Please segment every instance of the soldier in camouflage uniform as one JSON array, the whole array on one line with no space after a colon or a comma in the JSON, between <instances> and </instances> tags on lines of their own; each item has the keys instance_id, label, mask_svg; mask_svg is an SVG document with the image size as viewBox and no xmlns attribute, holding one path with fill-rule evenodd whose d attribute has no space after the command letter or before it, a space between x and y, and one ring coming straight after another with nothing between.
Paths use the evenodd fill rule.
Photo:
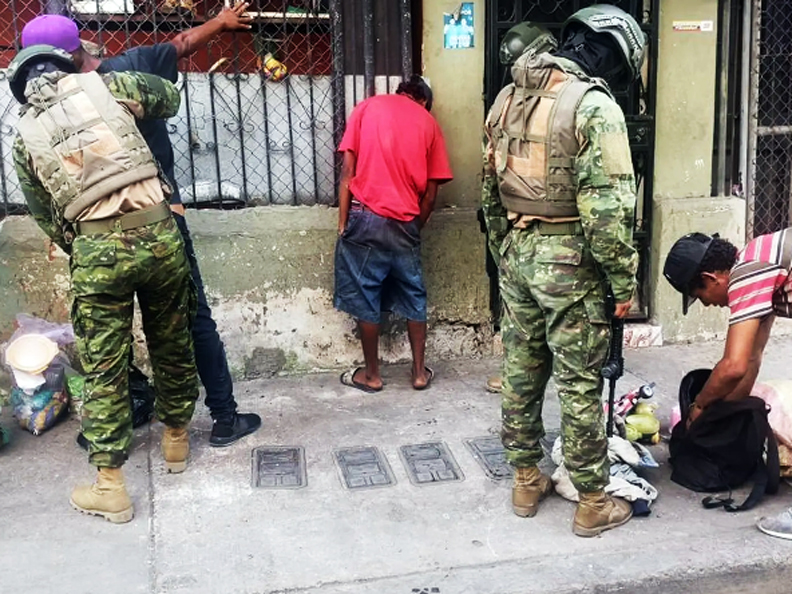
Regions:
<instances>
[{"instance_id":1,"label":"soldier in camouflage uniform","mask_svg":"<svg viewBox=\"0 0 792 594\"><path fill-rule=\"evenodd\" d=\"M499 250L508 231L507 213L498 196L498 179L490 167L490 159L487 155L487 145L490 139L485 135L483 141L484 162L481 213L485 221L489 221L490 225L485 225L488 251L487 270L493 282L498 282L497 266L500 260ZM511 66L523 55L529 53L539 54L553 50L558 46L552 33L543 26L527 21L510 28L504 36L499 49L499 61L506 66ZM500 393L502 389L502 379L499 375L488 378L486 385L487 392ZM496 200L492 200L492 196L496 196ZM507 92L508 87L501 92ZM500 305L495 310L500 311Z\"/></svg>"},{"instance_id":2,"label":"soldier in camouflage uniform","mask_svg":"<svg viewBox=\"0 0 792 594\"><path fill-rule=\"evenodd\" d=\"M12 154L21 186L32 215L53 242L69 253L73 297L72 318L80 358L86 374L82 429L89 443L89 462L99 469L95 484L75 488L70 499L74 508L118 523L130 521L134 514L121 471L131 444L132 426L127 367L135 295L140 305L157 392L156 417L166 425L161 447L168 471L183 472L189 450L187 430L199 390L190 332L195 296L182 239L166 202L169 188L136 125L136 118L167 118L176 114L181 100L174 84L153 75L137 73L77 74L70 54L53 47L39 45L23 49L9 67L9 81L15 96L23 105Z\"/></svg>"},{"instance_id":3,"label":"soldier in camouflage uniform","mask_svg":"<svg viewBox=\"0 0 792 594\"><path fill-rule=\"evenodd\" d=\"M519 516L534 516L540 501L552 491L552 482L536 468L543 455L539 442L544 433L541 414L546 384L553 375L561 404L561 431L565 464L580 496L572 530L579 536L593 536L630 520L631 505L603 493L609 479L600 372L607 355L610 329L603 301L608 283L617 301L615 315L622 318L628 313L636 283L637 255L631 240L636 191L624 115L610 94L609 85L629 83L640 75L646 39L633 18L614 6L598 5L576 12L563 26L560 48L552 54L523 55L511 70L517 88L498 97L486 121L484 203L491 248L500 259L500 287L504 310L501 329L504 347L502 421L502 438L508 460L515 468L513 508Z\"/></svg>"}]
</instances>

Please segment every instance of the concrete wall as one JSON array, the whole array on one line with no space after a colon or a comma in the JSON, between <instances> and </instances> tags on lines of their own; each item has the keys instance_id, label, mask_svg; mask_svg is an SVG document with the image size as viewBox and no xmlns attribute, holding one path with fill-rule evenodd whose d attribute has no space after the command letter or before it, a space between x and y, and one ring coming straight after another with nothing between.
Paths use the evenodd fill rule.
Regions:
<instances>
[{"instance_id":1,"label":"concrete wall","mask_svg":"<svg viewBox=\"0 0 792 594\"><path fill-rule=\"evenodd\" d=\"M332 308L333 258L336 229L336 209L318 207L260 207L237 211L189 211L188 217L209 298L235 377L255 377L277 373L346 367L362 358L353 320ZM482 266L484 255L481 241L470 242L470 233L477 233L472 215L447 209L435 215L424 232L424 261L429 295L430 331L427 347L429 359L477 356L491 352L492 338L488 323L488 290ZM53 260L48 259L44 236L30 217L9 217L0 223L0 342L11 334L13 318L19 311L52 320L67 321L69 308L67 257L60 252ZM387 361L410 360L405 324L398 320L385 324L381 344L382 358Z\"/></svg>"},{"instance_id":2,"label":"concrete wall","mask_svg":"<svg viewBox=\"0 0 792 594\"><path fill-rule=\"evenodd\" d=\"M709 233L717 232L741 246L744 242L745 226L745 206L743 200L731 197L710 197L715 113L715 95L717 32L685 32L673 30L674 21L713 21L717 26L718 0L664 0L661 4L658 71L657 118L652 247L653 320L662 326L664 339L668 341L680 341L724 335L726 328L727 311L695 305L688 316L682 316L680 297L662 277L662 268L669 249L680 236L693 231Z\"/></svg>"}]
</instances>

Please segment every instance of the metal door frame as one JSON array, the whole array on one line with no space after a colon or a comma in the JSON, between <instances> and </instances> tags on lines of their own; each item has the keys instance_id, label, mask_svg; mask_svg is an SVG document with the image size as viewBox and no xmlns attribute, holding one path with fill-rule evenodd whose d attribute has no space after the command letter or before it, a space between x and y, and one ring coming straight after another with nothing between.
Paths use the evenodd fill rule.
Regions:
<instances>
[{"instance_id":1,"label":"metal door frame","mask_svg":"<svg viewBox=\"0 0 792 594\"><path fill-rule=\"evenodd\" d=\"M639 192L639 202L636 212L634 239L639 252L638 289L638 300L639 310L629 317L635 320L647 320L651 314L651 233L653 194L657 64L660 0L615 0L613 3L632 13L639 21L643 30L649 38L649 51L644 68L644 77L625 93L616 95L625 112ZM501 68L498 59L498 46L503 35L508 29L538 10L545 10L545 5L556 5L552 12L557 12L565 17L582 7L597 3L596 0L486 0L486 23L484 93L486 110L488 110L498 92L507 81L501 74ZM538 21L557 34L564 19ZM493 313L497 308L497 303L493 303Z\"/></svg>"}]
</instances>

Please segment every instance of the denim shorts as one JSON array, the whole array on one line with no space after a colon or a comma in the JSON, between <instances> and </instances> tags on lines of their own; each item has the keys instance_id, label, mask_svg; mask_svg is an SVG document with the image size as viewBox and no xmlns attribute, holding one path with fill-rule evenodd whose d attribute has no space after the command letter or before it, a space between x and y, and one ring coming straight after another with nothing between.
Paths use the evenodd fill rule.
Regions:
<instances>
[{"instance_id":1,"label":"denim shorts","mask_svg":"<svg viewBox=\"0 0 792 594\"><path fill-rule=\"evenodd\" d=\"M426 293L420 256L420 229L418 217L406 222L382 217L367 209L354 208L350 211L346 230L338 239L335 252L335 276L334 307L362 321L376 324L380 323L382 311L391 311L411 321L426 322Z\"/></svg>"}]
</instances>

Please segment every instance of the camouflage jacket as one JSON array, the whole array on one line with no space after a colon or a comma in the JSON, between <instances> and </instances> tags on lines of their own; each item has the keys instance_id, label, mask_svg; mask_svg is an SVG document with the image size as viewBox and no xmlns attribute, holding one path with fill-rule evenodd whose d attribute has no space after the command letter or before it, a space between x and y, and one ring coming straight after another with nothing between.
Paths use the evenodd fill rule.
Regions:
<instances>
[{"instance_id":1,"label":"camouflage jacket","mask_svg":"<svg viewBox=\"0 0 792 594\"><path fill-rule=\"evenodd\" d=\"M133 72L103 74L102 78L115 98L130 109L134 116L139 119L156 119L173 117L180 107L180 97L178 89L173 83L153 75ZM52 240L66 252L70 254L70 246L64 237L63 224L54 209L51 197L39 180L33 168L27 148L18 134L11 151L22 191L31 214L42 229Z\"/></svg>"},{"instance_id":2,"label":"camouflage jacket","mask_svg":"<svg viewBox=\"0 0 792 594\"><path fill-rule=\"evenodd\" d=\"M601 91L593 90L585 95L576 112L576 132L581 148L576 159L577 193L577 205L586 240L592 253L612 287L617 302L626 301L632 297L636 284L635 276L638 264L638 255L632 241L632 236L636 199L636 184L632 164L624 115L617 103ZM498 191L498 179L495 171L493 147L489 132L485 130L483 153L482 207L488 232L488 245L496 262L500 260L500 247L509 230L506 210L501 203ZM569 72L582 72L574 62L562 59Z\"/></svg>"}]
</instances>

